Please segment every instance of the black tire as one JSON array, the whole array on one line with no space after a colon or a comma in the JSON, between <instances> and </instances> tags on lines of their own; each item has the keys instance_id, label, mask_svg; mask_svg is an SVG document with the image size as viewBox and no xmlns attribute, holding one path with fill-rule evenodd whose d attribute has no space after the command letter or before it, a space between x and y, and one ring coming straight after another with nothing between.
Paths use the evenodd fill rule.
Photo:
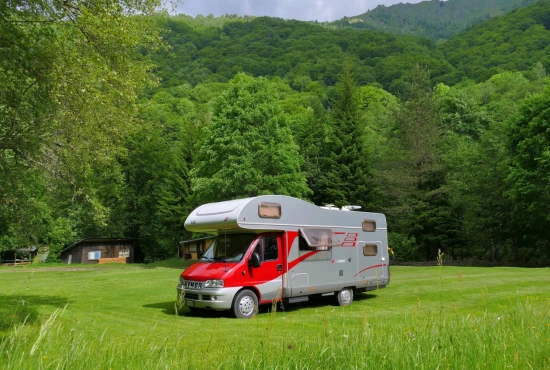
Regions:
<instances>
[{"instance_id":1,"label":"black tire","mask_svg":"<svg viewBox=\"0 0 550 370\"><path fill-rule=\"evenodd\" d=\"M344 288L336 294L336 303L340 306L347 306L352 303L354 295L354 293L353 289L349 288Z\"/></svg>"},{"instance_id":2,"label":"black tire","mask_svg":"<svg viewBox=\"0 0 550 370\"><path fill-rule=\"evenodd\" d=\"M234 299L232 307L233 315L237 318L250 318L254 316L258 309L258 299L255 293L250 290L245 289L238 292Z\"/></svg>"}]
</instances>

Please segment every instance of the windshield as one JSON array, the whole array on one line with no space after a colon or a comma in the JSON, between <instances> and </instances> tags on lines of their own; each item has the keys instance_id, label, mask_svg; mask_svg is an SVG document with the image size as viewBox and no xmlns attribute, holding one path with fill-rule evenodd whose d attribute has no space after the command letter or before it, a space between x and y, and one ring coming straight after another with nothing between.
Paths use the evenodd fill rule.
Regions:
<instances>
[{"instance_id":1,"label":"windshield","mask_svg":"<svg viewBox=\"0 0 550 370\"><path fill-rule=\"evenodd\" d=\"M236 262L240 262L254 239L255 239L256 235L250 234L233 234L229 235L217 236L210 247L199 261L213 261Z\"/></svg>"}]
</instances>

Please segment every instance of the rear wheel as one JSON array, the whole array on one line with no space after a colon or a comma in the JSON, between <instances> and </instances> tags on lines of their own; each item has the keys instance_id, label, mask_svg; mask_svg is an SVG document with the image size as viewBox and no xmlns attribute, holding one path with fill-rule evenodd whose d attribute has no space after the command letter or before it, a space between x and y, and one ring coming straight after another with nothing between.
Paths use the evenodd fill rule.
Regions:
<instances>
[{"instance_id":1,"label":"rear wheel","mask_svg":"<svg viewBox=\"0 0 550 370\"><path fill-rule=\"evenodd\" d=\"M257 311L258 303L258 299L255 293L248 289L244 289L238 293L234 299L232 308L234 316L237 318L251 318Z\"/></svg>"},{"instance_id":2,"label":"rear wheel","mask_svg":"<svg viewBox=\"0 0 550 370\"><path fill-rule=\"evenodd\" d=\"M353 289L349 288L344 288L336 294L336 303L340 306L346 306L352 303L354 294Z\"/></svg>"}]
</instances>

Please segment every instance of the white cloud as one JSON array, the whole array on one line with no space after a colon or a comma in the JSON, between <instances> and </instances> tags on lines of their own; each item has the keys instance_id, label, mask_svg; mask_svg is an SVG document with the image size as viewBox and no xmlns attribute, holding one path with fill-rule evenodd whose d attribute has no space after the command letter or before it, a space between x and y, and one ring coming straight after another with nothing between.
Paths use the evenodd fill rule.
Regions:
<instances>
[{"instance_id":1,"label":"white cloud","mask_svg":"<svg viewBox=\"0 0 550 370\"><path fill-rule=\"evenodd\" d=\"M384 5L388 6L402 2L413 3L417 3L423 0L307 0L186 0L182 3L178 4L176 12L186 14L193 16L200 14L206 15L211 14L218 16L225 14L230 14L278 17L288 19L330 21L339 19L345 16L353 16L361 14L380 5Z\"/></svg>"}]
</instances>

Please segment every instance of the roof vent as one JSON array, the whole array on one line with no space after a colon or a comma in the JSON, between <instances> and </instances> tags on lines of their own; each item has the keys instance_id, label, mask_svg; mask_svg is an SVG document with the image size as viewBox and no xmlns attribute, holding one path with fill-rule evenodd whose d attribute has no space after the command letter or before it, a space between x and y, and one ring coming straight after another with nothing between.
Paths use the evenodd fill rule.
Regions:
<instances>
[{"instance_id":1,"label":"roof vent","mask_svg":"<svg viewBox=\"0 0 550 370\"><path fill-rule=\"evenodd\" d=\"M323 207L320 207L323 209L334 210L338 210L340 209L333 204L327 204Z\"/></svg>"},{"instance_id":2,"label":"roof vent","mask_svg":"<svg viewBox=\"0 0 550 370\"><path fill-rule=\"evenodd\" d=\"M345 205L347 206L343 206L342 209L344 211L352 211L361 209L361 206L355 205Z\"/></svg>"}]
</instances>

